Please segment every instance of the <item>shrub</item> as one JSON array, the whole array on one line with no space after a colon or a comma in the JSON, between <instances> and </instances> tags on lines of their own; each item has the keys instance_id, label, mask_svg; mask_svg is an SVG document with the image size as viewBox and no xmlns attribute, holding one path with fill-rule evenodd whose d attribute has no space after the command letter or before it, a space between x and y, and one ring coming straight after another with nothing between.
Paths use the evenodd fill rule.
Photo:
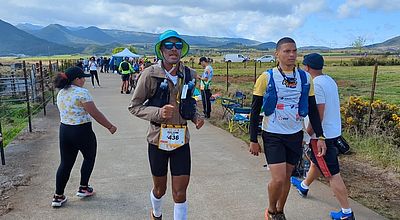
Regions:
<instances>
[{"instance_id":1,"label":"shrub","mask_svg":"<svg viewBox=\"0 0 400 220\"><path fill-rule=\"evenodd\" d=\"M400 59L394 58L388 59L390 58L382 57L378 58L370 57L359 57L361 58L356 58L351 60L353 66L372 66L376 64L374 63L379 63L377 64L381 66L390 65L400 65Z\"/></svg>"},{"instance_id":2,"label":"shrub","mask_svg":"<svg viewBox=\"0 0 400 220\"><path fill-rule=\"evenodd\" d=\"M400 121L399 106L394 105L383 102L379 100L374 101L371 105L371 116L369 116L369 110L370 106L369 102L363 100L359 97L350 96L348 102L341 107L341 111L343 119L343 127L349 132L355 133L358 135L369 135L380 134L385 133L390 140L392 144L400 146Z\"/></svg>"}]
</instances>

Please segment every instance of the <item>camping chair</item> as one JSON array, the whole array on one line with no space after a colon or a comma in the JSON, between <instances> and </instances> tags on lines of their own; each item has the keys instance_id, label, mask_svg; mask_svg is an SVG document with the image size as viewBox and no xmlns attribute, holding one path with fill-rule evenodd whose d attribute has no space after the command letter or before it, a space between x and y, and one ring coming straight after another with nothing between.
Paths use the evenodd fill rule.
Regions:
<instances>
[{"instance_id":1,"label":"camping chair","mask_svg":"<svg viewBox=\"0 0 400 220\"><path fill-rule=\"evenodd\" d=\"M244 101L245 98L246 100L246 95L241 91L236 91L235 94L234 98L235 98L237 103L240 103L241 106L239 107L243 107Z\"/></svg>"},{"instance_id":2,"label":"camping chair","mask_svg":"<svg viewBox=\"0 0 400 220\"><path fill-rule=\"evenodd\" d=\"M244 108L236 107L234 108L233 109L233 114L229 121L228 128L229 126L229 131L231 132L235 131L239 129L248 134L250 121L250 116L251 108Z\"/></svg>"},{"instance_id":3,"label":"camping chair","mask_svg":"<svg viewBox=\"0 0 400 220\"><path fill-rule=\"evenodd\" d=\"M239 103L234 99L227 98L221 97L221 104L224 110L223 114L222 119L227 115L233 115L233 109L237 107L241 107L241 104Z\"/></svg>"}]
</instances>

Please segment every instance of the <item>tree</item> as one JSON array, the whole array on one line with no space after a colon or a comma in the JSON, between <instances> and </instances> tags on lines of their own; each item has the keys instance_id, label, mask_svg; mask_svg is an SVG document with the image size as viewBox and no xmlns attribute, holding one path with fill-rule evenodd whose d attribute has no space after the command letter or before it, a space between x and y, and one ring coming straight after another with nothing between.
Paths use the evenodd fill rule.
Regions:
<instances>
[{"instance_id":1,"label":"tree","mask_svg":"<svg viewBox=\"0 0 400 220\"><path fill-rule=\"evenodd\" d=\"M358 36L354 42L352 43L351 44L352 47L357 49L359 53L360 54L361 54L363 47L366 41L365 37Z\"/></svg>"},{"instance_id":2,"label":"tree","mask_svg":"<svg viewBox=\"0 0 400 220\"><path fill-rule=\"evenodd\" d=\"M114 54L115 54L124 50L126 48L124 47L117 47L113 49L112 52ZM136 53L137 55L137 51L135 47L131 46L127 47L129 51L133 52L131 53Z\"/></svg>"}]
</instances>

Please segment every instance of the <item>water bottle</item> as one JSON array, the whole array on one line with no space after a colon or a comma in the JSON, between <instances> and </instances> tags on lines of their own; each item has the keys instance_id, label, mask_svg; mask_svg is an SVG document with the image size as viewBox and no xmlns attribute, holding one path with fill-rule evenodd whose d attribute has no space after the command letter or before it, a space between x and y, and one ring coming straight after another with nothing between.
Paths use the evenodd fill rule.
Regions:
<instances>
[{"instance_id":1,"label":"water bottle","mask_svg":"<svg viewBox=\"0 0 400 220\"><path fill-rule=\"evenodd\" d=\"M163 79L165 80L160 84L160 88L163 90L166 90L168 87L168 83L167 79Z\"/></svg>"}]
</instances>

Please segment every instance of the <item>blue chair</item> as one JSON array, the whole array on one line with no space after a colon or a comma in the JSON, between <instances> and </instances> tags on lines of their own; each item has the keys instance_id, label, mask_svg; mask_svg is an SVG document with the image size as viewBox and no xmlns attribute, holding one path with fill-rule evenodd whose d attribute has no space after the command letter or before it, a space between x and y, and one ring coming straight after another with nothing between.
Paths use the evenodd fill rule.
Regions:
<instances>
[{"instance_id":1,"label":"blue chair","mask_svg":"<svg viewBox=\"0 0 400 220\"><path fill-rule=\"evenodd\" d=\"M246 95L241 91L236 91L235 94L234 98L236 99L236 102L241 104L240 108L241 107L243 107L244 99L246 99Z\"/></svg>"},{"instance_id":2,"label":"blue chair","mask_svg":"<svg viewBox=\"0 0 400 220\"><path fill-rule=\"evenodd\" d=\"M229 115L229 116L233 115L233 109L237 107L241 107L241 104L236 101L235 99L225 98L221 97L221 104L224 110L223 114L222 119L226 117L225 116Z\"/></svg>"},{"instance_id":3,"label":"blue chair","mask_svg":"<svg viewBox=\"0 0 400 220\"><path fill-rule=\"evenodd\" d=\"M246 108L237 107L233 108L233 114L229 121L228 125L230 133L231 132L233 132L237 130L241 130L246 133L250 132L249 131L250 119L251 108Z\"/></svg>"}]
</instances>

